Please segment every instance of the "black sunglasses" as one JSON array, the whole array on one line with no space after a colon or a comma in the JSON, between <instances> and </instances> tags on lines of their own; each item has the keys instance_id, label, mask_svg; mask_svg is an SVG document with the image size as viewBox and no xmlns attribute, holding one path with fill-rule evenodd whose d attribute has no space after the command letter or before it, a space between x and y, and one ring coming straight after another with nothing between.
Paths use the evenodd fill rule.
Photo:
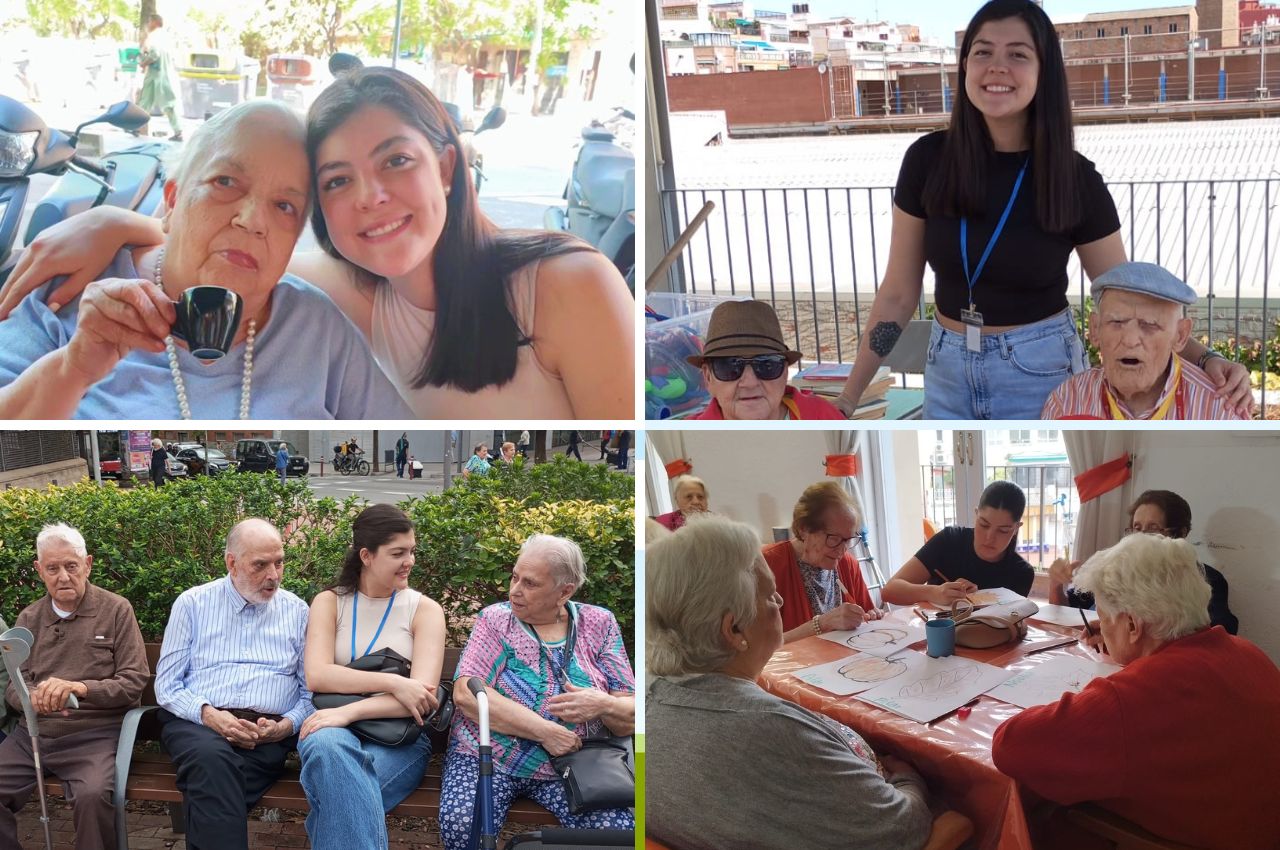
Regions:
<instances>
[{"instance_id":1,"label":"black sunglasses","mask_svg":"<svg viewBox=\"0 0 1280 850\"><path fill-rule=\"evenodd\" d=\"M783 375L787 366L787 358L782 355L763 355L750 358L734 357L708 357L712 372L717 380L728 382L740 379L746 366L750 365L757 378L763 381L774 380Z\"/></svg>"}]
</instances>

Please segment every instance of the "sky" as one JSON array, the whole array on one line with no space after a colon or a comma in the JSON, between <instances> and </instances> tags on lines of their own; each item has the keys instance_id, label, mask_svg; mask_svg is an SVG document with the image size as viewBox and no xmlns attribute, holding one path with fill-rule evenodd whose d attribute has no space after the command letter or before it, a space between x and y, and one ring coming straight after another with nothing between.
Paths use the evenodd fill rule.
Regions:
<instances>
[{"instance_id":1,"label":"sky","mask_svg":"<svg viewBox=\"0 0 1280 850\"><path fill-rule=\"evenodd\" d=\"M967 25L969 18L983 5L980 0L877 0L809 0L810 18L847 16L861 20L888 20L893 23L918 25L923 37L933 37L949 44L954 43L954 33ZM1182 5L1172 0L1044 0L1044 8L1054 21L1079 19L1088 13ZM755 7L767 9L789 7L792 0L756 0Z\"/></svg>"}]
</instances>

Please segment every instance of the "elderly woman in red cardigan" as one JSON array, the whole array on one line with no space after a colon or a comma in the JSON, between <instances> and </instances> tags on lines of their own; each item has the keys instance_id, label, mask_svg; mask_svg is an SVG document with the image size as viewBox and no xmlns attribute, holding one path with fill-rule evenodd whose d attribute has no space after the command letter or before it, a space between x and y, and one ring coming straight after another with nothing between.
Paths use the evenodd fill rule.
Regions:
<instances>
[{"instance_id":1,"label":"elderly woman in red cardigan","mask_svg":"<svg viewBox=\"0 0 1280 850\"><path fill-rule=\"evenodd\" d=\"M862 527L858 507L850 495L835 481L824 481L807 487L794 507L790 539L763 547L764 558L774 575L777 589L784 602L782 612L785 642L832 631L857 628L864 620L881 618L884 612L876 609L856 560L848 554L848 549Z\"/></svg>"},{"instance_id":2,"label":"elderly woman in red cardigan","mask_svg":"<svg viewBox=\"0 0 1280 850\"><path fill-rule=\"evenodd\" d=\"M1065 806L1091 800L1163 838L1207 850L1274 850L1280 837L1276 766L1280 761L1280 669L1255 645L1209 623L1208 606L1211 590L1187 541L1139 532L1090 558L1076 574L1075 587L1093 594L1099 615L1101 643L1122 669L1050 704L1031 708L1006 721L994 733L992 755L995 766L1046 800ZM1090 847L1066 840L1052 818L1037 848Z\"/></svg>"}]
</instances>

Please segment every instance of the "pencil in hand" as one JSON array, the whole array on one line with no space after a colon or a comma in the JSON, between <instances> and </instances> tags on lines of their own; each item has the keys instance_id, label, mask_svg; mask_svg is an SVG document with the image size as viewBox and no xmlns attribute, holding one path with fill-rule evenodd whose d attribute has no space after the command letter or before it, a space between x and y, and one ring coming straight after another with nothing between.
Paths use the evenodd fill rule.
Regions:
<instances>
[{"instance_id":1,"label":"pencil in hand","mask_svg":"<svg viewBox=\"0 0 1280 850\"><path fill-rule=\"evenodd\" d=\"M1093 637L1093 632L1085 614L1084 609L1076 609L1079 611L1085 630L1087 637ZM1100 654L1101 651L1099 646L1094 645L1095 652Z\"/></svg>"}]
</instances>

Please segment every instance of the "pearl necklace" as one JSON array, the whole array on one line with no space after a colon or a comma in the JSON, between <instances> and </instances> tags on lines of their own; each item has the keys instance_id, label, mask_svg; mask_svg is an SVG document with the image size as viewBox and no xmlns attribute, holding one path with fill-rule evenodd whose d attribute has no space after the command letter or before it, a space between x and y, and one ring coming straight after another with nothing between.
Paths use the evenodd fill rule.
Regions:
<instances>
[{"instance_id":1,"label":"pearl necklace","mask_svg":"<svg viewBox=\"0 0 1280 850\"><path fill-rule=\"evenodd\" d=\"M249 319L243 366L239 416L240 420L248 420L250 416L250 405L253 358L256 328L256 319ZM168 335L163 339L182 420L189 420L193 418L190 408L184 380L180 369L175 342L172 335ZM163 246L158 253L153 270L156 285L162 286L162 276L161 265L164 254Z\"/></svg>"}]
</instances>

